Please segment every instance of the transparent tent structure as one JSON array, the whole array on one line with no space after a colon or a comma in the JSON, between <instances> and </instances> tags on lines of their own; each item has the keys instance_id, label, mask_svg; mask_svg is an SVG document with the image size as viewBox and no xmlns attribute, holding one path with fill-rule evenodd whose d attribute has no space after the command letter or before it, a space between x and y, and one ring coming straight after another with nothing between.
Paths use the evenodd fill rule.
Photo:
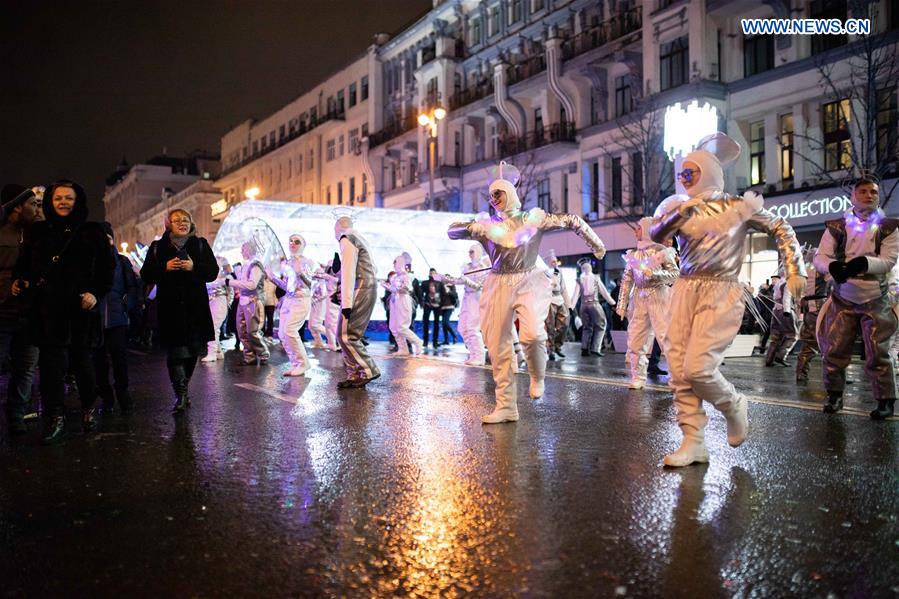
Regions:
<instances>
[{"instance_id":1,"label":"transparent tent structure","mask_svg":"<svg viewBox=\"0 0 899 599\"><path fill-rule=\"evenodd\" d=\"M449 240L446 232L451 223L473 219L472 214L377 208L340 207L275 201L251 200L235 205L221 225L213 245L215 256L223 256L232 264L242 261L241 247L244 242L253 239L258 247L261 261L267 266L275 267L286 254L287 240L292 233L300 233L308 243L304 255L321 265L330 261L339 247L334 236L334 223L339 216L348 216L353 219L355 228L367 241L373 254L379 280L384 280L392 269L393 259L404 251L410 253L414 272L419 281L427 279L429 269L434 268L441 273L459 275L463 264L468 261L468 249L473 242ZM379 301L372 320L385 320L383 309Z\"/></svg>"}]
</instances>

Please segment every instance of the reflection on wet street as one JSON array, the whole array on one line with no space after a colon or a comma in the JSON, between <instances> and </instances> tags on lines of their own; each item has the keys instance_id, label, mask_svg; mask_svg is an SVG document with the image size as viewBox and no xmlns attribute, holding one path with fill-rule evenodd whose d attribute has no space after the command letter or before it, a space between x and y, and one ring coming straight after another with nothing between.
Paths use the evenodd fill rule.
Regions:
<instances>
[{"instance_id":1,"label":"reflection on wet street","mask_svg":"<svg viewBox=\"0 0 899 599\"><path fill-rule=\"evenodd\" d=\"M377 343L372 346L384 375L366 389L338 393L340 355L314 350L315 366L306 379L282 379L283 354L277 350L271 365L244 367L232 351L224 363L201 364L192 386L193 405L185 419L172 419L162 355L133 355L133 416L104 416L99 433L82 437L73 414L71 438L62 447L39 447L36 433L0 448L0 596L66 596L440 596L602 597L607 596L895 596L899 591L899 481L898 422L871 422L866 416L870 388L862 381L852 387L845 414L821 414L820 364L807 388L795 389L790 369L763 369L759 359L729 360L724 373L750 395L751 437L739 450L727 447L722 417L711 413L707 437L712 463L678 470L663 470L660 459L680 441L664 379L641 391L627 391L621 355L551 363L543 400L520 399L521 422L484 428L478 418L493 405L490 370L460 365L460 353L416 359L392 357Z\"/></svg>"}]
</instances>

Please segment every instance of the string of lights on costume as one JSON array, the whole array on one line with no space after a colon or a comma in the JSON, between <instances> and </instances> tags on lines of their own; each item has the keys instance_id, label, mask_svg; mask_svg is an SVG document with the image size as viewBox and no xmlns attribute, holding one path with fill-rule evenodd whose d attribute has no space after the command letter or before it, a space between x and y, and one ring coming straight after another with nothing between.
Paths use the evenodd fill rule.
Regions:
<instances>
[{"instance_id":1,"label":"string of lights on costume","mask_svg":"<svg viewBox=\"0 0 899 599\"><path fill-rule=\"evenodd\" d=\"M619 316L628 320L628 341L626 360L630 373L630 389L639 389L645 386L648 363L647 355L652 348L653 340L658 339L660 346L664 347L668 327L671 286L680 274L675 249L650 240L649 233L653 220L649 216L640 220L637 226L639 241L636 249L630 250L625 254L625 268L623 272L616 311Z\"/></svg>"},{"instance_id":2,"label":"string of lights on costume","mask_svg":"<svg viewBox=\"0 0 899 599\"><path fill-rule=\"evenodd\" d=\"M704 438L707 421L702 402L709 402L726 417L728 444L735 447L743 443L748 433L747 402L722 375L719 369L725 351L739 331L746 304L744 287L738 280L745 256L745 241L750 229L766 233L775 240L785 266L790 291L799 297L805 285L805 268L795 233L785 220L764 209L763 199L758 194L731 195L724 191L724 167L733 163L740 154L740 145L723 133L717 133L702 139L696 150L687 155L680 177L688 194L672 196L661 203L656 212L657 222L651 229L651 238L660 244L675 236L680 253L680 276L674 284L665 349L671 375L669 383L673 391L678 424L684 437L680 448L663 459L667 466L684 466L696 462L707 462L709 458Z\"/></svg>"},{"instance_id":3,"label":"string of lights on costume","mask_svg":"<svg viewBox=\"0 0 899 599\"><path fill-rule=\"evenodd\" d=\"M496 388L496 407L492 413L483 417L482 422L490 424L518 420L516 380L513 374L513 322L518 318L520 340L525 351L530 378L529 396L536 398L543 395L545 370L547 358L545 321L550 301L550 282L543 269L536 267L540 243L545 232L567 229L581 237L600 260L606 251L597 235L581 217L568 214L549 214L538 208L523 212L516 188L520 180L520 172L512 165L502 162L493 171L489 188L490 202L496 214L481 213L473 221L452 224L447 232L450 239L470 239L480 242L486 251L491 269L485 281L480 300L481 326L490 356Z\"/></svg>"}]
</instances>

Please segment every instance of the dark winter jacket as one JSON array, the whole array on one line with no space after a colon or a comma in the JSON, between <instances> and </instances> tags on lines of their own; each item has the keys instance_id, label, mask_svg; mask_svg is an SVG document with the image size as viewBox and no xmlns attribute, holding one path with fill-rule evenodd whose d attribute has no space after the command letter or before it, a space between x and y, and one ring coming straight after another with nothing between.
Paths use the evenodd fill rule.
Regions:
<instances>
[{"instance_id":1,"label":"dark winter jacket","mask_svg":"<svg viewBox=\"0 0 899 599\"><path fill-rule=\"evenodd\" d=\"M9 331L19 329L27 313L27 305L23 296L14 297L11 293L13 279L13 271L17 262L24 231L16 224L7 221L0 226L0 330Z\"/></svg>"},{"instance_id":2,"label":"dark winter jacket","mask_svg":"<svg viewBox=\"0 0 899 599\"><path fill-rule=\"evenodd\" d=\"M157 286L156 300L158 324L161 344L166 347L196 347L214 339L213 325L205 283L216 280L220 268L208 243L203 237L191 237L184 247L194 264L193 271L166 271L166 263L175 257L178 250L171 241L168 230L159 240L153 242L149 248L140 275L145 284Z\"/></svg>"},{"instance_id":3,"label":"dark winter jacket","mask_svg":"<svg viewBox=\"0 0 899 599\"><path fill-rule=\"evenodd\" d=\"M100 311L105 329L130 325L129 314L134 312L142 298L142 290L129 259L110 248L116 262L111 291L100 301Z\"/></svg>"},{"instance_id":4,"label":"dark winter jacket","mask_svg":"<svg viewBox=\"0 0 899 599\"><path fill-rule=\"evenodd\" d=\"M34 223L26 233L14 273L15 278L28 281L27 300L30 304L29 325L36 345L75 346L83 345L94 346L101 342L102 327L98 306L88 311L81 307L81 293L91 293L98 301L109 292L115 265L105 233L97 223L87 221L88 211L85 191L79 185L69 182L58 182L47 187L43 209L46 220ZM75 190L76 199L73 212L64 218L54 212L51 199L55 188L60 186L71 187Z\"/></svg>"}]
</instances>

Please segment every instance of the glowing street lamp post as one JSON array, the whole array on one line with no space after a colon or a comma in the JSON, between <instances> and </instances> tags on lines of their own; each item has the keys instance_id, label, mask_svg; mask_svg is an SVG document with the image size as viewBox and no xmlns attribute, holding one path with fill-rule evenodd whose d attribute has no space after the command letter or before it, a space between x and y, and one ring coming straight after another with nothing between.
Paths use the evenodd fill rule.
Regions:
<instances>
[{"instance_id":1,"label":"glowing street lamp post","mask_svg":"<svg viewBox=\"0 0 899 599\"><path fill-rule=\"evenodd\" d=\"M434 206L434 182L436 155L437 129L438 121L442 120L446 115L446 110L438 106L429 114L422 113L418 117L418 122L420 126L427 127L428 139L429 186L429 193L428 198L430 206Z\"/></svg>"},{"instance_id":2,"label":"glowing street lamp post","mask_svg":"<svg viewBox=\"0 0 899 599\"><path fill-rule=\"evenodd\" d=\"M245 191L245 197L251 200L255 199L260 193L260 189L254 186L250 188Z\"/></svg>"}]
</instances>

